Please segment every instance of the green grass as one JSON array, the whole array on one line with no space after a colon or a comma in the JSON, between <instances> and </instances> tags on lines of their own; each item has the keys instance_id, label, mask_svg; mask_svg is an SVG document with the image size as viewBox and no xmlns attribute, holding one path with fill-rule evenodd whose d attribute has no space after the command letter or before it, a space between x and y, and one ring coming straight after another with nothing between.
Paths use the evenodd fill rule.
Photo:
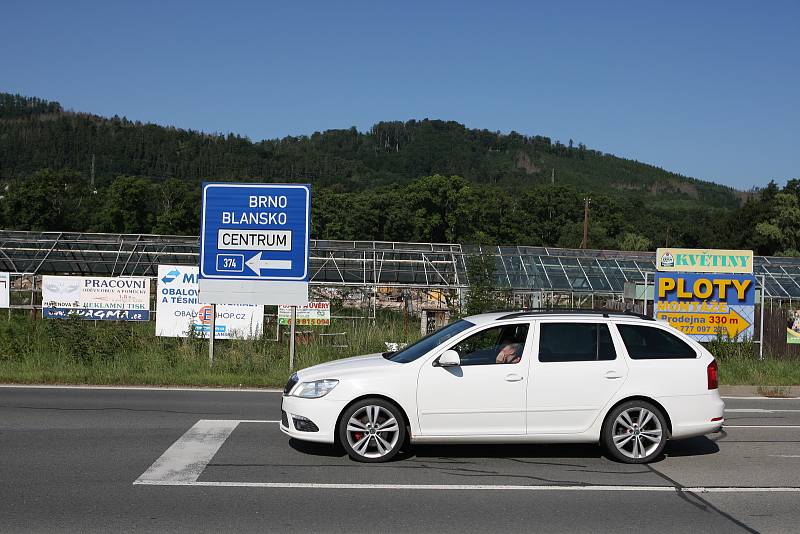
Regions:
<instances>
[{"instance_id":1,"label":"green grass","mask_svg":"<svg viewBox=\"0 0 800 534\"><path fill-rule=\"evenodd\" d=\"M737 343L721 340L705 344L708 349L718 360L720 371L720 380L722 384L731 385L784 386L800 384L800 360L782 358L778 355L764 354L764 360L758 360L758 345L751 342Z\"/></svg>"},{"instance_id":2,"label":"green grass","mask_svg":"<svg viewBox=\"0 0 800 534\"><path fill-rule=\"evenodd\" d=\"M289 375L287 335L282 343L266 339L244 341L234 340L217 340L215 367L208 367L208 341L203 339L155 338L153 323L123 323L71 320L32 320L20 314L9 320L0 320L0 382L13 383L127 384L148 385L188 385L218 387L281 387ZM297 345L296 369L335 359L385 350L384 341L407 342L419 338L418 321L410 321L404 327L402 316L392 313L379 314L377 321L361 320L356 321L334 320L334 326L307 328L316 332L347 332L347 348L335 348L315 335L309 343ZM767 353L763 362L757 359L757 345L750 343L732 343L720 340L707 345L719 361L721 383L766 386L800 385L800 359L778 359ZM268 332L274 335L274 327Z\"/></svg>"},{"instance_id":3,"label":"green grass","mask_svg":"<svg viewBox=\"0 0 800 534\"><path fill-rule=\"evenodd\" d=\"M32 383L182 385L233 387L275 387L284 385L289 374L288 349L288 336L280 343L268 339L250 340L217 340L215 344L215 365L211 369L208 364L208 340L195 338L181 339L155 337L153 323L96 323L76 319L64 320L31 320L26 317L13 317L11 321L0 321L0 382ZM310 343L298 343L295 368L299 369L334 359L385 350L384 341L407 342L418 337L418 322L409 322L405 329L401 318L381 316L376 320L343 321L332 327L313 327L314 333L347 331L346 348L338 348L314 335Z\"/></svg>"}]
</instances>

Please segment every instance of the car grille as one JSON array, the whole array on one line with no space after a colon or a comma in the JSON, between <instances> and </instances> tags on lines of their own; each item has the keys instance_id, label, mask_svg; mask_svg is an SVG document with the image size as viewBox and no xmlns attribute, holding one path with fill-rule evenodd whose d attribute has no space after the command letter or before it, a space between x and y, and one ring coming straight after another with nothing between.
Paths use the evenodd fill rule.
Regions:
<instances>
[{"instance_id":1,"label":"car grille","mask_svg":"<svg viewBox=\"0 0 800 534\"><path fill-rule=\"evenodd\" d=\"M288 395L292 389L297 383L299 379L296 373L289 378L289 379L284 388L283 393L284 395Z\"/></svg>"},{"instance_id":2,"label":"car grille","mask_svg":"<svg viewBox=\"0 0 800 534\"><path fill-rule=\"evenodd\" d=\"M283 410L281 410L281 425L287 428L289 427L288 422L288 418L287 413Z\"/></svg>"}]
</instances>

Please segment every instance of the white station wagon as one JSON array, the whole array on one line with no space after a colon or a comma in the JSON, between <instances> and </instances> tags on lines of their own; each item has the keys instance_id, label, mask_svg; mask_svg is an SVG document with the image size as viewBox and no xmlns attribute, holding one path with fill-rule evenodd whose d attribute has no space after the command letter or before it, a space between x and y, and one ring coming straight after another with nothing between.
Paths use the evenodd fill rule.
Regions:
<instances>
[{"instance_id":1,"label":"white station wagon","mask_svg":"<svg viewBox=\"0 0 800 534\"><path fill-rule=\"evenodd\" d=\"M283 390L281 431L298 440L341 444L352 459L363 462L389 461L408 440L413 443L601 443L611 457L626 463L647 463L660 455L668 439L688 438L721 430L724 405L718 391L718 368L714 357L701 345L670 326L642 316L618 312L584 312L534 311L483 314L456 321L397 352L349 358L310 367L293 374Z\"/></svg>"}]
</instances>

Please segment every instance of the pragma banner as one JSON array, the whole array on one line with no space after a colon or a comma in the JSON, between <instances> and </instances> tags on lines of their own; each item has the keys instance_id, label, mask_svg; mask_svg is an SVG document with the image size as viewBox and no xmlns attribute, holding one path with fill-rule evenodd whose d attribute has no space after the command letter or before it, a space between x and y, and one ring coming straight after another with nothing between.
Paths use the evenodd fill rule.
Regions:
<instances>
[{"instance_id":1,"label":"pragma banner","mask_svg":"<svg viewBox=\"0 0 800 534\"><path fill-rule=\"evenodd\" d=\"M211 305L198 301L198 267L187 266L159 265L158 274L156 310L156 335L166 337L188 337L191 331L197 336L209 337L213 315ZM216 307L215 339L236 339L254 338L260 336L263 328L264 305L230 304L221 304Z\"/></svg>"},{"instance_id":2,"label":"pragma banner","mask_svg":"<svg viewBox=\"0 0 800 534\"><path fill-rule=\"evenodd\" d=\"M655 278L654 303L654 318L663 321L691 336L698 341L710 341L720 336L731 339L752 338L754 333L755 303L755 277L751 275L711 274L656 273Z\"/></svg>"},{"instance_id":3,"label":"pragma banner","mask_svg":"<svg viewBox=\"0 0 800 534\"><path fill-rule=\"evenodd\" d=\"M656 267L659 272L710 273L753 274L753 251L749 250L690 249L676 248L658 248L656 254Z\"/></svg>"},{"instance_id":4,"label":"pragma banner","mask_svg":"<svg viewBox=\"0 0 800 534\"><path fill-rule=\"evenodd\" d=\"M42 279L42 315L47 318L67 318L72 315L87 320L110 320L147 321L150 317L150 279L141 277L102 277L56 276L45 275Z\"/></svg>"}]
</instances>

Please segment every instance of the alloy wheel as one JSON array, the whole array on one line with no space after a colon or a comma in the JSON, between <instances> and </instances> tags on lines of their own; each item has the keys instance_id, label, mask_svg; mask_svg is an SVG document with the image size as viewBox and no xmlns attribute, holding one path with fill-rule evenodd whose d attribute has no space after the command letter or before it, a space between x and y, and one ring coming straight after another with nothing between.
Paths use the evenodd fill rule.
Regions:
<instances>
[{"instance_id":1,"label":"alloy wheel","mask_svg":"<svg viewBox=\"0 0 800 534\"><path fill-rule=\"evenodd\" d=\"M615 420L612 429L612 436L613 444L619 452L627 458L636 459L646 458L657 450L663 439L663 430L660 420L652 411L642 407L633 407L621 412Z\"/></svg>"},{"instance_id":2,"label":"alloy wheel","mask_svg":"<svg viewBox=\"0 0 800 534\"><path fill-rule=\"evenodd\" d=\"M363 457L373 459L383 457L393 450L397 444L400 437L400 427L398 421L386 408L376 405L367 405L356 410L348 420L346 430L347 441L354 452Z\"/></svg>"}]
</instances>

